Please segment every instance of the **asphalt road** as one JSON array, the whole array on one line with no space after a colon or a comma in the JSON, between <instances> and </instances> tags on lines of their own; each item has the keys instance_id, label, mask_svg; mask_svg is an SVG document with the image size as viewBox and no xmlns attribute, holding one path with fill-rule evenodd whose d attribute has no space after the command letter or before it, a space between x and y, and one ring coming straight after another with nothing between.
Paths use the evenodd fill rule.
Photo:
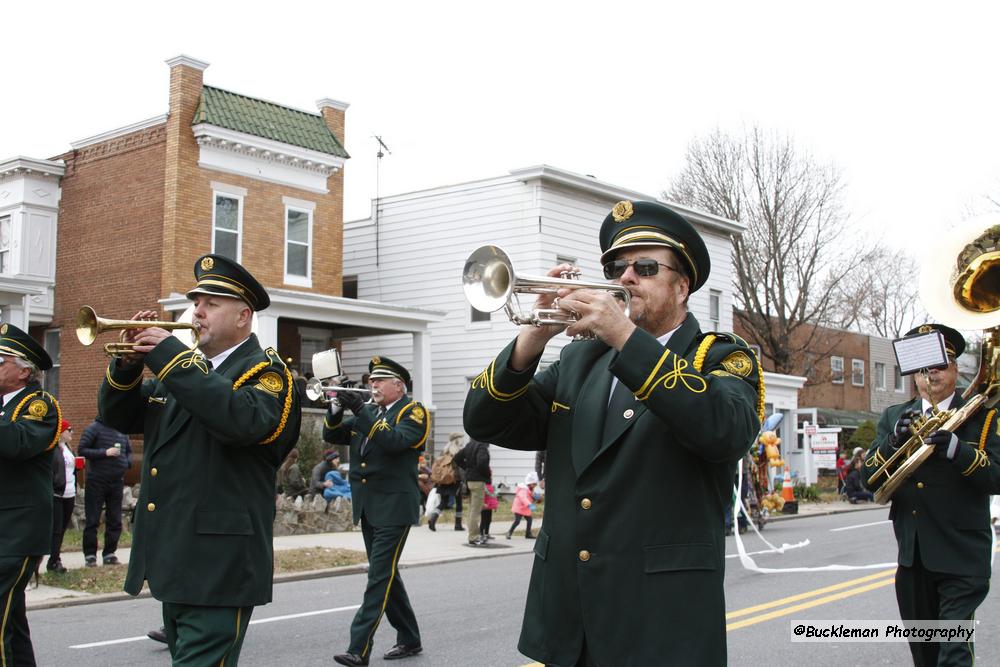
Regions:
<instances>
[{"instance_id":1,"label":"asphalt road","mask_svg":"<svg viewBox=\"0 0 1000 667\"><path fill-rule=\"evenodd\" d=\"M910 663L906 644L876 643L791 643L791 620L898 619L890 568L832 572L750 573L733 557L727 559L728 650L731 664L890 665ZM420 622L425 650L422 656L404 661L406 665L429 667L518 667L532 662L517 652L516 644L532 555L510 556L404 569L403 576ZM350 622L363 591L364 576L351 575L276 585L274 602L255 611L241 659L243 665L331 664L332 655L346 648ZM28 613L39 664L81 667L115 665L168 665L170 657L164 648L144 638L146 630L159 625L159 603L144 599L32 611ZM893 562L896 549L885 509L772 523L762 535L777 546L809 541L808 545L778 554L754 554L766 548L755 536L744 535L747 548L759 567L774 568L813 567L832 564L858 565ZM976 614L982 624L977 643L978 664L1000 664L1000 638L986 633L1000 616L1000 595L992 593ZM376 635L376 657L394 644L394 631L384 622ZM729 537L727 554L736 554L734 538ZM383 664L378 656L371 664Z\"/></svg>"}]
</instances>

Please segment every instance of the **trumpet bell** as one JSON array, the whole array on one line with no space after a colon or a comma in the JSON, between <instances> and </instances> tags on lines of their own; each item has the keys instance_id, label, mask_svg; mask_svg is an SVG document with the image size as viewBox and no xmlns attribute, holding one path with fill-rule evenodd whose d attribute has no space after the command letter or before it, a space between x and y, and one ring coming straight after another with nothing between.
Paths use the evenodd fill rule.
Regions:
<instances>
[{"instance_id":1,"label":"trumpet bell","mask_svg":"<svg viewBox=\"0 0 1000 667\"><path fill-rule=\"evenodd\" d=\"M477 310L484 312L494 312L504 307L510 299L514 289L515 276L511 260L500 247L492 245L487 245L479 248L470 255L465 264L462 277L464 294L468 302Z\"/></svg>"},{"instance_id":2,"label":"trumpet bell","mask_svg":"<svg viewBox=\"0 0 1000 667\"><path fill-rule=\"evenodd\" d=\"M96 339L97 335L100 331L99 322L102 318L99 318L93 308L89 306L84 306L79 309L76 319L76 332L78 339L82 345L87 346L93 344Z\"/></svg>"},{"instance_id":3,"label":"trumpet bell","mask_svg":"<svg viewBox=\"0 0 1000 667\"><path fill-rule=\"evenodd\" d=\"M306 384L305 395L311 401L316 401L322 398L325 399L322 382L319 378L313 377Z\"/></svg>"}]
</instances>

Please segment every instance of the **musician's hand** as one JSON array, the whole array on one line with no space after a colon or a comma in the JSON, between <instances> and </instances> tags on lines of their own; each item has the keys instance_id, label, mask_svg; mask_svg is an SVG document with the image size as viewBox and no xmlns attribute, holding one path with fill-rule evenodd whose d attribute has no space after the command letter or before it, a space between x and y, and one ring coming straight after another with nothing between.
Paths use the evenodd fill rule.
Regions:
<instances>
[{"instance_id":1,"label":"musician's hand","mask_svg":"<svg viewBox=\"0 0 1000 667\"><path fill-rule=\"evenodd\" d=\"M934 454L942 458L950 461L955 459L960 441L952 432L942 429L935 432L923 440L925 444L931 444L935 445Z\"/></svg>"},{"instance_id":2,"label":"musician's hand","mask_svg":"<svg viewBox=\"0 0 1000 667\"><path fill-rule=\"evenodd\" d=\"M578 320L566 329L566 333L573 336L590 332L612 347L620 351L637 326L625 315L624 303L610 292L605 290L577 289L578 290L560 289L558 307L575 315Z\"/></svg>"},{"instance_id":3,"label":"musician's hand","mask_svg":"<svg viewBox=\"0 0 1000 667\"><path fill-rule=\"evenodd\" d=\"M538 326L530 325L521 325L519 330L515 347L510 359L510 366L515 370L524 370L534 362L542 353L548 342L562 331L563 327L555 325ZM545 276L559 278L564 272L575 271L577 268L565 262L549 269ZM554 294L540 294L534 304L534 308L546 309L553 308Z\"/></svg>"},{"instance_id":4,"label":"musician's hand","mask_svg":"<svg viewBox=\"0 0 1000 667\"><path fill-rule=\"evenodd\" d=\"M919 417L920 413L912 410L903 413L896 422L891 439L891 444L894 448L898 448L908 440L912 434L911 427L916 418Z\"/></svg>"},{"instance_id":5,"label":"musician's hand","mask_svg":"<svg viewBox=\"0 0 1000 667\"><path fill-rule=\"evenodd\" d=\"M364 400L360 392L350 391L341 391L337 393L337 399L343 406L351 411L355 415L359 414L364 404Z\"/></svg>"},{"instance_id":6,"label":"musician's hand","mask_svg":"<svg viewBox=\"0 0 1000 667\"><path fill-rule=\"evenodd\" d=\"M137 353L145 354L153 350L158 344L172 335L170 331L157 327L152 327L144 329L140 329L133 339L136 344L135 349Z\"/></svg>"}]
</instances>

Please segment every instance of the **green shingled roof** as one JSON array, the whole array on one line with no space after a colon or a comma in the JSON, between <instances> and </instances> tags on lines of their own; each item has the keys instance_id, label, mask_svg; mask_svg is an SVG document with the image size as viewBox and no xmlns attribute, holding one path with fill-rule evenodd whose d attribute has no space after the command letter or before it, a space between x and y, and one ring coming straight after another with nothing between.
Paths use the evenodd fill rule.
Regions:
<instances>
[{"instance_id":1,"label":"green shingled roof","mask_svg":"<svg viewBox=\"0 0 1000 667\"><path fill-rule=\"evenodd\" d=\"M344 158L350 157L339 141L328 128L321 116L204 85L192 125L204 123Z\"/></svg>"}]
</instances>

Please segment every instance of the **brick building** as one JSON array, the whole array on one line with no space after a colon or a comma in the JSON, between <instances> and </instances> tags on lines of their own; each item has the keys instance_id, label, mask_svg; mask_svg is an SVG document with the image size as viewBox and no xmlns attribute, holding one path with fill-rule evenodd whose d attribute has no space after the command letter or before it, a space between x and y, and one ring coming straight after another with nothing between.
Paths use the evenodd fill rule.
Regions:
<instances>
[{"instance_id":1,"label":"brick building","mask_svg":"<svg viewBox=\"0 0 1000 667\"><path fill-rule=\"evenodd\" d=\"M427 325L438 318L437 313L342 297L343 219L343 168L349 156L344 148L346 103L322 98L315 114L206 85L202 76L208 64L181 55L169 60L169 113L73 143L69 151L49 161L20 158L0 163L0 192L16 187L15 206L0 203L0 247L6 218L9 237L24 248L22 265L0 266L0 318L19 324L30 321L31 331L59 361L58 371L46 375L46 386L58 396L68 420L88 424L96 414L96 393L107 361L100 347L115 337L105 333L93 347L82 347L75 335L75 318L80 305L91 305L102 318L127 319L141 309L159 309L162 319L175 319L190 305L183 293L192 285L195 258L207 252L225 253L245 265L270 292L272 305L257 316L257 333L263 346L273 346L305 374L309 373L312 354L341 344L342 339L393 332L411 335L414 359L430 364ZM416 396L431 404L429 384L416 386ZM47 247L52 256L46 262L35 261Z\"/></svg>"}]
</instances>

